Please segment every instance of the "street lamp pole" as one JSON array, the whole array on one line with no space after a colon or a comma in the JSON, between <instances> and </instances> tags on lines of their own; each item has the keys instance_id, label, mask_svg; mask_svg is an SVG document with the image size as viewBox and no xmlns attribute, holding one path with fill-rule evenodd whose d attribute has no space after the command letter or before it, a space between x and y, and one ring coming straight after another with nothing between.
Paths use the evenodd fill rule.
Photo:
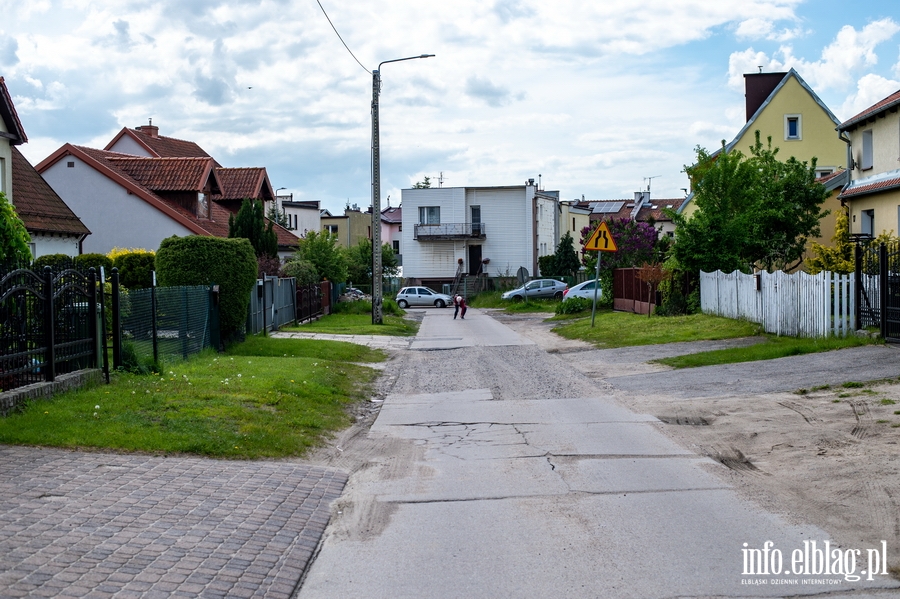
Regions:
<instances>
[{"instance_id":1,"label":"street lamp pole","mask_svg":"<svg viewBox=\"0 0 900 599\"><path fill-rule=\"evenodd\" d=\"M380 205L380 145L379 122L379 99L381 84L380 70L383 64L395 62L433 57L432 53L380 62L377 69L372 71L373 79L372 102L372 231L372 324L383 324L383 280Z\"/></svg>"}]
</instances>

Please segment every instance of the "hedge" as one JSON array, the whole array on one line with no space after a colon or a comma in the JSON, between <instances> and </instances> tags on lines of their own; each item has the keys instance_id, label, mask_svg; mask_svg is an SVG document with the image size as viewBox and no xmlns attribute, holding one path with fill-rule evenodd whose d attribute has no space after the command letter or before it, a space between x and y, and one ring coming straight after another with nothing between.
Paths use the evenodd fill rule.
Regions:
<instances>
[{"instance_id":1,"label":"hedge","mask_svg":"<svg viewBox=\"0 0 900 599\"><path fill-rule=\"evenodd\" d=\"M188 286L218 284L219 290L220 322L223 339L231 338L243 332L247 317L251 291L256 283L257 265L255 253L248 239L240 238L229 239L203 236L173 237L162 240L155 260L158 285L163 286Z\"/></svg>"},{"instance_id":2,"label":"hedge","mask_svg":"<svg viewBox=\"0 0 900 599\"><path fill-rule=\"evenodd\" d=\"M143 251L138 250L117 255L113 262L114 266L118 269L120 284L130 289L139 289L152 287L152 273L155 267L155 256L153 252Z\"/></svg>"}]
</instances>

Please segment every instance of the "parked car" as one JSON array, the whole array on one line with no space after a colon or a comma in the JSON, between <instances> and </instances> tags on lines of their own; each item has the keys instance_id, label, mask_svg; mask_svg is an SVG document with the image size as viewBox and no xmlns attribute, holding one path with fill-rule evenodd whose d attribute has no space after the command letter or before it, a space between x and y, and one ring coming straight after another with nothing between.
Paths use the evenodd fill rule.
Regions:
<instances>
[{"instance_id":1,"label":"parked car","mask_svg":"<svg viewBox=\"0 0 900 599\"><path fill-rule=\"evenodd\" d=\"M567 288L566 283L551 279L539 279L528 282L523 286L504 293L500 297L505 300L521 301L527 298L549 298L562 299Z\"/></svg>"},{"instance_id":2,"label":"parked car","mask_svg":"<svg viewBox=\"0 0 900 599\"><path fill-rule=\"evenodd\" d=\"M599 281L595 280L590 280L578 284L565 291L563 301L565 301L573 297L578 297L587 299L593 302L595 295L595 287L596 289L596 296L599 301L602 294L602 289L599 285Z\"/></svg>"},{"instance_id":3,"label":"parked car","mask_svg":"<svg viewBox=\"0 0 900 599\"><path fill-rule=\"evenodd\" d=\"M451 296L437 292L427 287L417 287L406 287L401 289L397 295L396 300L399 307L404 309L411 306L434 306L442 309L453 302Z\"/></svg>"}]
</instances>

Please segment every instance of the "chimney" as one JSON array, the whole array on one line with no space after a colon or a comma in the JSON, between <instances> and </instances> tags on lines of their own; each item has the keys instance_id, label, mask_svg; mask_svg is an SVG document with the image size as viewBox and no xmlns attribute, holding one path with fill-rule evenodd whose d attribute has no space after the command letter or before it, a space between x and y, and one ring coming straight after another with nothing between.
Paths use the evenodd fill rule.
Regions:
<instances>
[{"instance_id":1,"label":"chimney","mask_svg":"<svg viewBox=\"0 0 900 599\"><path fill-rule=\"evenodd\" d=\"M746 120L749 121L759 108L768 98L772 92L781 82L787 74L783 72L777 73L763 73L756 73L744 74L745 82L746 116Z\"/></svg>"},{"instance_id":2,"label":"chimney","mask_svg":"<svg viewBox=\"0 0 900 599\"><path fill-rule=\"evenodd\" d=\"M158 127L152 125L152 119L150 119L148 125L138 126L135 129L144 133L153 138L158 138Z\"/></svg>"}]
</instances>

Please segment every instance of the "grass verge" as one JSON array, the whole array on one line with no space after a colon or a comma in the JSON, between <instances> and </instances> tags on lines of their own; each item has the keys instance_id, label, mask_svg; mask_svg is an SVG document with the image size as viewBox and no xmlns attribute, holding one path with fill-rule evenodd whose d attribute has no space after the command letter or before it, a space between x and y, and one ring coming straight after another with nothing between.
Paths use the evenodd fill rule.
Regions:
<instances>
[{"instance_id":1,"label":"grass verge","mask_svg":"<svg viewBox=\"0 0 900 599\"><path fill-rule=\"evenodd\" d=\"M382 361L385 353L365 347L338 342L253 337L221 354L205 352L151 376L115 373L110 384L66 393L50 399L33 401L23 411L0 419L0 443L78 448L96 448L169 454L186 453L220 458L247 459L299 456L351 422L347 407L369 394L377 371L355 363Z\"/></svg>"},{"instance_id":2,"label":"grass verge","mask_svg":"<svg viewBox=\"0 0 900 599\"><path fill-rule=\"evenodd\" d=\"M677 368L686 368L774 359L784 357L829 351L877 343L879 342L869 337L850 336L845 338L836 338L832 337L819 339L767 336L767 340L761 343L746 347L717 350L654 360L651 361Z\"/></svg>"},{"instance_id":3,"label":"grass verge","mask_svg":"<svg viewBox=\"0 0 900 599\"><path fill-rule=\"evenodd\" d=\"M598 310L593 329L590 315L573 319L572 316L554 317L566 323L552 329L558 334L569 339L579 339L593 344L600 348L607 348L704 340L713 340L752 336L759 334L760 326L754 323L701 314L671 317L648 317L644 315L606 310Z\"/></svg>"},{"instance_id":4,"label":"grass verge","mask_svg":"<svg viewBox=\"0 0 900 599\"><path fill-rule=\"evenodd\" d=\"M335 305L335 312L314 321L308 322L296 327L282 327L281 331L292 332L311 332L333 334L382 335L393 336L414 336L418 330L418 323L402 318L404 313L393 300L385 299L383 303L383 325L374 325L371 321L371 301L341 302Z\"/></svg>"},{"instance_id":5,"label":"grass verge","mask_svg":"<svg viewBox=\"0 0 900 599\"><path fill-rule=\"evenodd\" d=\"M561 300L547 299L526 299L525 301L517 302L501 299L502 291L492 291L490 292L482 292L472 297L469 303L470 307L485 308L500 308L510 313L525 312L543 312L554 313Z\"/></svg>"}]
</instances>

